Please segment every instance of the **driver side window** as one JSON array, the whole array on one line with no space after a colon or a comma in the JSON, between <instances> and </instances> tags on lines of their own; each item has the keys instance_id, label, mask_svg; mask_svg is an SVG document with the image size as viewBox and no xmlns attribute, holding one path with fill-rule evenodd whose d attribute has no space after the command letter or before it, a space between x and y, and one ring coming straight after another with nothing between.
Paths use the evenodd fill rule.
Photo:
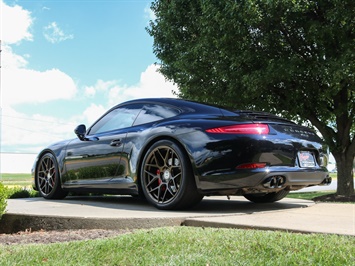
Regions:
<instances>
[{"instance_id":1,"label":"driver side window","mask_svg":"<svg viewBox=\"0 0 355 266\"><path fill-rule=\"evenodd\" d=\"M142 107L141 105L133 105L121 107L114 109L108 113L104 116L92 126L90 130L89 135L97 134L110 131L128 127L132 126L132 125L140 111Z\"/></svg>"}]
</instances>

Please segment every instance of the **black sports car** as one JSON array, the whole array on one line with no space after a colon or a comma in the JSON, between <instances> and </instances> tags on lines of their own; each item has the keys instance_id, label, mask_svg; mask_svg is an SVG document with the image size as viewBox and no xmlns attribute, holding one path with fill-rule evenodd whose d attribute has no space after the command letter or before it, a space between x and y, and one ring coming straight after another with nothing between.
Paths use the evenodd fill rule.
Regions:
<instances>
[{"instance_id":1,"label":"black sports car","mask_svg":"<svg viewBox=\"0 0 355 266\"><path fill-rule=\"evenodd\" d=\"M88 129L83 125L79 125L75 130L77 138L60 142L52 145L40 152L32 170L34 186L45 199L62 199L70 192L90 192L94 193L140 195L159 209L180 209L190 207L199 202L205 195L242 195L249 200L258 203L278 201L286 196L290 191L316 185L325 185L331 182L326 168L327 152L320 138L309 128L297 125L290 121L268 113L249 111L235 111L215 106L178 99L140 99L126 102L113 107L99 119Z\"/></svg>"}]
</instances>

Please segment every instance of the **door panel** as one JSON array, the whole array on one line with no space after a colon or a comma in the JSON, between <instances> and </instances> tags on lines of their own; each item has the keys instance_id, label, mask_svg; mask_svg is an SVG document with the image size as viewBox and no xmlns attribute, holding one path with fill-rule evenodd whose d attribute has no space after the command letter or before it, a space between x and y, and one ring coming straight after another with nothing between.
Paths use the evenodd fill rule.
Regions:
<instances>
[{"instance_id":1,"label":"door panel","mask_svg":"<svg viewBox=\"0 0 355 266\"><path fill-rule=\"evenodd\" d=\"M87 134L83 140L76 139L68 144L64 164L66 172L63 176L64 187L93 188L112 188L116 185L130 183L126 181L127 164L126 159L121 160L128 157L121 151L123 151L125 137L127 132L134 122L142 107L142 104L133 104L111 109L103 116L89 129Z\"/></svg>"},{"instance_id":2,"label":"door panel","mask_svg":"<svg viewBox=\"0 0 355 266\"><path fill-rule=\"evenodd\" d=\"M127 134L125 133L107 136L103 136L86 141L74 140L68 145L64 162L66 172L63 182L66 185L73 184L95 184L107 182L114 177L120 175L122 171L121 167L119 167L123 145L120 145L118 140L123 140Z\"/></svg>"}]
</instances>

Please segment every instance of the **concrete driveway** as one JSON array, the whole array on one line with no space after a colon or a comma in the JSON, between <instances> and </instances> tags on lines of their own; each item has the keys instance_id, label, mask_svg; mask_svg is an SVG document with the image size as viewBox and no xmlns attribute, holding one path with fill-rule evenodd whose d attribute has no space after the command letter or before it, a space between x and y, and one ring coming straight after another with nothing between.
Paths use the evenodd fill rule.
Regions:
<instances>
[{"instance_id":1,"label":"concrete driveway","mask_svg":"<svg viewBox=\"0 0 355 266\"><path fill-rule=\"evenodd\" d=\"M0 221L0 232L7 233L29 229L33 230L88 229L129 229L150 228L166 226L201 226L239 228L248 228L270 230L279 230L310 233L314 232L350 235L355 235L355 204L316 204L312 201L285 198L279 202L267 204L254 204L241 197L233 197L229 200L225 197L207 197L193 209L186 211L164 211L158 210L142 200L128 196L112 196L110 197L71 197L57 201L38 198L14 199L8 200L7 212Z\"/></svg>"},{"instance_id":2,"label":"concrete driveway","mask_svg":"<svg viewBox=\"0 0 355 266\"><path fill-rule=\"evenodd\" d=\"M314 186L301 189L302 190L294 191L295 192L310 192L327 191L336 191L337 189L337 179L333 179L330 185L326 186ZM355 177L354 179L354 190L355 188Z\"/></svg>"}]
</instances>

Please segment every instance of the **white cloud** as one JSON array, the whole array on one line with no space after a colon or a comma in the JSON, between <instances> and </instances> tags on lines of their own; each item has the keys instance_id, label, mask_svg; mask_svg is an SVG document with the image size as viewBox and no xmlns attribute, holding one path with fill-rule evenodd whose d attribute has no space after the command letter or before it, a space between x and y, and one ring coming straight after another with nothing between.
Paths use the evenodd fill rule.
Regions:
<instances>
[{"instance_id":1,"label":"white cloud","mask_svg":"<svg viewBox=\"0 0 355 266\"><path fill-rule=\"evenodd\" d=\"M62 99L70 99L74 97L76 93L76 85L72 79L69 76L57 69L46 70L42 72L24 68L10 69L3 68L2 73L2 103L4 107L13 106L14 104L25 103L41 103L53 100Z\"/></svg>"},{"instance_id":2,"label":"white cloud","mask_svg":"<svg viewBox=\"0 0 355 266\"><path fill-rule=\"evenodd\" d=\"M159 66L154 65L150 65L141 75L139 84L132 86L115 86L109 90L109 106L111 106L124 101L132 99L141 98L166 97L176 97L172 92L178 92L178 87L171 82L167 81L163 75L158 72Z\"/></svg>"},{"instance_id":3,"label":"white cloud","mask_svg":"<svg viewBox=\"0 0 355 266\"><path fill-rule=\"evenodd\" d=\"M84 88L85 92L85 96L91 98L95 96L96 92L95 88L91 86L90 87L86 87Z\"/></svg>"},{"instance_id":4,"label":"white cloud","mask_svg":"<svg viewBox=\"0 0 355 266\"><path fill-rule=\"evenodd\" d=\"M114 80L108 81L98 80L94 86L89 86L84 88L86 97L93 99L100 94L104 94L105 98L107 98L107 102L106 106L102 105L91 104L84 112L84 116L90 124L94 122L110 108L125 101L140 98L151 98L155 97L159 98L164 97L170 97L175 98L176 96L172 93L178 91L178 88L171 82L166 81L163 75L158 72L159 66L151 65L142 73L141 72L140 80L138 84L132 86L124 85L118 85L119 82Z\"/></svg>"},{"instance_id":5,"label":"white cloud","mask_svg":"<svg viewBox=\"0 0 355 266\"><path fill-rule=\"evenodd\" d=\"M95 85L95 90L100 91L107 91L111 86L115 85L116 81L108 81L98 80L96 84Z\"/></svg>"},{"instance_id":6,"label":"white cloud","mask_svg":"<svg viewBox=\"0 0 355 266\"><path fill-rule=\"evenodd\" d=\"M158 66L151 65L141 74L139 83L132 85L121 85L119 80L111 80L105 81L100 79L92 86L84 87L85 95L90 100L82 112L76 113L71 117L65 119L46 115L45 113L32 115L21 113L15 110L16 105L24 103L35 103L39 104L60 99L70 100L78 96L78 89L74 80L68 75L55 67L42 71L29 68L28 59L30 55L21 55L15 54L10 45L19 44L19 42L33 39L30 28L34 20L29 12L18 6L11 7L6 5L0 0L2 11L1 17L3 37L1 79L1 104L3 112L1 132L1 145L7 150L22 152L36 152L51 143L64 139L75 137L73 130L77 124L84 123L91 124L95 121L111 107L124 101L136 98L163 97L175 97L171 91L177 91L177 87L173 83L169 82L158 72ZM57 25L52 23L48 29L54 33L53 41L59 41L69 37L62 32ZM72 103L68 101L68 106Z\"/></svg>"},{"instance_id":7,"label":"white cloud","mask_svg":"<svg viewBox=\"0 0 355 266\"><path fill-rule=\"evenodd\" d=\"M75 136L73 130L77 122L75 117L69 120L60 119L43 114L28 115L18 112L12 108L3 109L2 118L2 134L1 143L3 147L2 150L5 151L12 150L10 151L33 152L39 152L45 146L51 143L59 141L68 138L74 138Z\"/></svg>"},{"instance_id":8,"label":"white cloud","mask_svg":"<svg viewBox=\"0 0 355 266\"><path fill-rule=\"evenodd\" d=\"M75 35L71 34L67 34L60 28L59 27L56 22L53 22L48 25L49 26L44 27L43 32L44 36L49 42L54 43L58 43L69 39L73 39Z\"/></svg>"},{"instance_id":9,"label":"white cloud","mask_svg":"<svg viewBox=\"0 0 355 266\"><path fill-rule=\"evenodd\" d=\"M106 112L108 110L102 105L97 105L93 103L83 112L84 116L88 122L89 124L87 125L91 125L92 124Z\"/></svg>"},{"instance_id":10,"label":"white cloud","mask_svg":"<svg viewBox=\"0 0 355 266\"><path fill-rule=\"evenodd\" d=\"M33 40L33 37L29 30L33 22L33 19L30 12L17 5L13 6L9 6L1 1L0 4L1 16L0 23L0 34L3 44L14 44L19 42L22 40Z\"/></svg>"},{"instance_id":11,"label":"white cloud","mask_svg":"<svg viewBox=\"0 0 355 266\"><path fill-rule=\"evenodd\" d=\"M167 81L163 75L159 71L158 73L159 66L153 64L148 66L144 72L140 76L140 81L136 84L131 86L127 85L120 85L119 81L113 80L108 81L98 80L94 86L88 86L84 88L85 96L89 98L95 98L95 97L103 94L108 99L107 104L107 109L117 104L125 101L139 98L170 97L175 98L174 92L178 92L178 87L171 82Z\"/></svg>"},{"instance_id":12,"label":"white cloud","mask_svg":"<svg viewBox=\"0 0 355 266\"><path fill-rule=\"evenodd\" d=\"M145 16L150 20L154 20L152 21L156 20L156 16L155 14L150 7L151 6L146 6L144 10Z\"/></svg>"},{"instance_id":13,"label":"white cloud","mask_svg":"<svg viewBox=\"0 0 355 266\"><path fill-rule=\"evenodd\" d=\"M116 85L117 81L104 81L100 79L99 79L94 86L88 86L84 87L85 95L86 96L91 98L96 95L96 92L104 92L108 91L110 87L115 86L115 83Z\"/></svg>"},{"instance_id":14,"label":"white cloud","mask_svg":"<svg viewBox=\"0 0 355 266\"><path fill-rule=\"evenodd\" d=\"M27 68L28 62L24 57L14 53L10 45L25 40L31 40L32 36L29 31L30 26L33 20L30 15L31 13L19 6L15 6L11 7L1 2L2 12L2 28L4 44L2 48L1 89L1 105L7 108L15 104L24 103L37 103L60 99L69 99L75 96L77 89L75 83L71 77L59 70L54 68L46 71L39 71Z\"/></svg>"},{"instance_id":15,"label":"white cloud","mask_svg":"<svg viewBox=\"0 0 355 266\"><path fill-rule=\"evenodd\" d=\"M28 61L25 59L31 56L27 55L22 56L14 53L11 46L16 45L25 40L32 40L33 37L29 30L34 20L31 16L31 13L19 6L9 6L5 4L0 0L1 8L1 31L3 43L1 56L2 61L1 72L1 105L2 109L1 128L1 140L2 150L34 152L51 143L70 137L74 137L73 131L74 125L84 117L73 117L66 120L48 116L44 114L29 115L18 112L14 109L15 104L28 103L41 103L59 99L71 99L76 95L77 89L76 85L72 78L58 69L54 68L43 71L39 71L28 68Z\"/></svg>"},{"instance_id":16,"label":"white cloud","mask_svg":"<svg viewBox=\"0 0 355 266\"><path fill-rule=\"evenodd\" d=\"M20 55L14 54L11 47L7 45L4 45L2 48L2 53L1 51L2 59L2 69L12 69L25 68L28 63L26 59Z\"/></svg>"},{"instance_id":17,"label":"white cloud","mask_svg":"<svg viewBox=\"0 0 355 266\"><path fill-rule=\"evenodd\" d=\"M8 154L1 154L1 172L4 173L30 173L31 170L34 162L36 158L36 154L21 154L12 153Z\"/></svg>"}]
</instances>

